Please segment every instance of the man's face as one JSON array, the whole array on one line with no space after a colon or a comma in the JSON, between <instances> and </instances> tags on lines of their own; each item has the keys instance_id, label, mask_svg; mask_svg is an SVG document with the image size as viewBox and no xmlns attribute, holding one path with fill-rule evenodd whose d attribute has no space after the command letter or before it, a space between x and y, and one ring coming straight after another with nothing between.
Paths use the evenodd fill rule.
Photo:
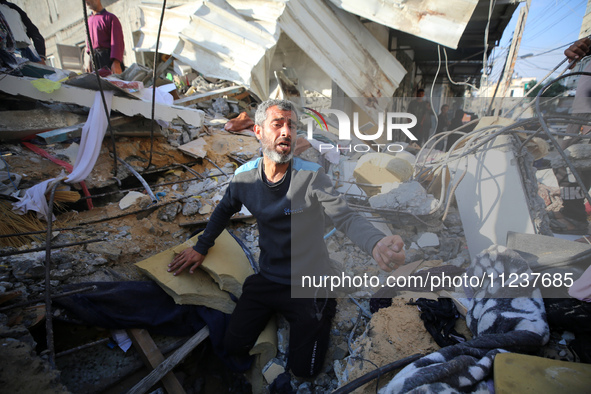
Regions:
<instances>
[{"instance_id":1,"label":"man's face","mask_svg":"<svg viewBox=\"0 0 591 394\"><path fill-rule=\"evenodd\" d=\"M277 106L273 106L267 109L267 117L262 126L255 125L254 129L256 136L261 143L264 155L268 158L277 163L286 163L293 157L293 153L295 149L295 144L297 133L296 127L297 121L294 114L290 111L280 110Z\"/></svg>"}]
</instances>

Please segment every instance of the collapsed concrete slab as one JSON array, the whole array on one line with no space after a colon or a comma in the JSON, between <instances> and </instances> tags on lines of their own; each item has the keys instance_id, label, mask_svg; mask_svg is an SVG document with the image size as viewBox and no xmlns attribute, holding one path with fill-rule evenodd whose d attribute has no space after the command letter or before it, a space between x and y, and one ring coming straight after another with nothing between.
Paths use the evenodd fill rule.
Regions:
<instances>
[{"instance_id":1,"label":"collapsed concrete slab","mask_svg":"<svg viewBox=\"0 0 591 394\"><path fill-rule=\"evenodd\" d=\"M478 0L449 0L441 1L409 0L405 1L403 6L397 1L369 0L362 2L351 0L329 0L336 6L359 16L400 31L404 32L456 49L459 41L478 3Z\"/></svg>"},{"instance_id":2,"label":"collapsed concrete slab","mask_svg":"<svg viewBox=\"0 0 591 394\"><path fill-rule=\"evenodd\" d=\"M382 97L391 97L406 73L405 69L392 55L366 28L356 17L340 9L318 0L309 1L289 0L279 20L280 27L347 95L357 101L372 119L378 119L377 114L387 109L380 107L381 101L374 99ZM371 103L361 98L372 98Z\"/></svg>"},{"instance_id":3,"label":"collapsed concrete slab","mask_svg":"<svg viewBox=\"0 0 591 394\"><path fill-rule=\"evenodd\" d=\"M495 244L505 246L508 231L530 234L536 234L541 227L541 214L545 215L543 200L541 210L537 192L537 182L534 175L533 182L527 178L522 169L526 164L519 161L515 146L510 136L501 135L474 154L468 155L460 165L460 169L465 168L466 174L455 191L455 195L472 259L482 251ZM525 188L528 183L535 183L535 192ZM455 173L456 178L462 173Z\"/></svg>"},{"instance_id":4,"label":"collapsed concrete slab","mask_svg":"<svg viewBox=\"0 0 591 394\"><path fill-rule=\"evenodd\" d=\"M95 97L96 91L67 85L63 84L59 89L51 93L42 92L36 89L31 83L36 78L22 77L17 77L9 75L4 75L0 82L0 91L16 96L22 96L47 102L58 102L71 104L75 104L88 107L92 107ZM156 120L161 120L169 122L178 117L192 126L199 127L203 124L204 116L203 111L178 106L155 103L154 116ZM128 116L140 115L148 119L152 117L152 103L147 101L118 96L113 96L111 109Z\"/></svg>"},{"instance_id":5,"label":"collapsed concrete slab","mask_svg":"<svg viewBox=\"0 0 591 394\"><path fill-rule=\"evenodd\" d=\"M165 10L167 22L163 25L158 51L171 56L207 76L232 81L246 87L263 100L268 97L269 65L278 36L278 31L269 32L259 25L246 20L224 1L214 3L201 1ZM144 23L140 30L141 34L136 46L136 51L145 52L154 52L161 13L161 7L142 5Z\"/></svg>"}]
</instances>

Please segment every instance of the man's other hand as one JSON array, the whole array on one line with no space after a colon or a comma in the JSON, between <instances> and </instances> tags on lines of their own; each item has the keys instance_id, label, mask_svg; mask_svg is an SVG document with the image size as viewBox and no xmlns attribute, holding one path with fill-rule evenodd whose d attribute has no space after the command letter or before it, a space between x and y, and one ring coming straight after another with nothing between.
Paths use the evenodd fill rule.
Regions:
<instances>
[{"instance_id":1,"label":"man's other hand","mask_svg":"<svg viewBox=\"0 0 591 394\"><path fill-rule=\"evenodd\" d=\"M571 64L568 69L572 69L574 67L578 60L584 57L588 54L591 47L591 39L587 38L583 38L578 40L565 50L564 55L569 59Z\"/></svg>"},{"instance_id":2,"label":"man's other hand","mask_svg":"<svg viewBox=\"0 0 591 394\"><path fill-rule=\"evenodd\" d=\"M203 263L205 256L196 251L191 247L189 247L181 252L175 256L173 260L168 266L168 272L172 272L175 276L179 274L189 266L189 273L191 274Z\"/></svg>"},{"instance_id":3,"label":"man's other hand","mask_svg":"<svg viewBox=\"0 0 591 394\"><path fill-rule=\"evenodd\" d=\"M111 67L111 72L114 74L121 74L122 72L121 64L118 59L113 59L113 61Z\"/></svg>"},{"instance_id":4,"label":"man's other hand","mask_svg":"<svg viewBox=\"0 0 591 394\"><path fill-rule=\"evenodd\" d=\"M400 236L396 235L388 236L381 239L375 246L372 252L372 255L382 270L389 272L398 267L404 264L405 258L404 243Z\"/></svg>"}]
</instances>

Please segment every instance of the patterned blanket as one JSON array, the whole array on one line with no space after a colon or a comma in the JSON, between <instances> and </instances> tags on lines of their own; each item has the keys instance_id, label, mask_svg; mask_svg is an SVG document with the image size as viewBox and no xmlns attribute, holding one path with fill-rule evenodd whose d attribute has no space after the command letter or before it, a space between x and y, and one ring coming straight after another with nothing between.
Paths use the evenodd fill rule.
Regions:
<instances>
[{"instance_id":1,"label":"patterned blanket","mask_svg":"<svg viewBox=\"0 0 591 394\"><path fill-rule=\"evenodd\" d=\"M473 336L472 340L444 348L420 359L404 368L380 392L381 394L400 393L451 393L464 392L489 393L487 380L491 377L494 358L499 352L515 352L526 353L535 351L549 340L549 332L544 305L540 290L525 283L531 273L527 264L517 253L502 246L492 246L477 256L473 261L467 273L468 277L482 278L480 287L465 289L471 298L466 319ZM517 283L518 287L508 287Z\"/></svg>"}]
</instances>

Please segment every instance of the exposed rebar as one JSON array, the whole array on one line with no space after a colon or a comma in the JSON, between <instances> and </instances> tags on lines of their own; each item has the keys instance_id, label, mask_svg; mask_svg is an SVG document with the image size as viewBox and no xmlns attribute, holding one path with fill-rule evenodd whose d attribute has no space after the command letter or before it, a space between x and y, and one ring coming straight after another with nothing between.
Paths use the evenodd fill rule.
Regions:
<instances>
[{"instance_id":1,"label":"exposed rebar","mask_svg":"<svg viewBox=\"0 0 591 394\"><path fill-rule=\"evenodd\" d=\"M34 304L45 300L45 298L36 298L36 299L25 301L15 304L7 306L0 308L0 312L8 311L9 310ZM83 288L66 292L55 294L51 296L52 300L63 297L79 293L96 290L97 286L93 285L88 287Z\"/></svg>"},{"instance_id":2,"label":"exposed rebar","mask_svg":"<svg viewBox=\"0 0 591 394\"><path fill-rule=\"evenodd\" d=\"M46 244L45 246L23 250L19 250L8 252L4 252L0 253L0 257L5 257L15 255L24 254L32 252L36 252L46 250L48 246L51 249L57 249L66 247L82 245L97 242L106 241L106 239L93 239L89 240L71 243L54 245Z\"/></svg>"},{"instance_id":3,"label":"exposed rebar","mask_svg":"<svg viewBox=\"0 0 591 394\"><path fill-rule=\"evenodd\" d=\"M155 108L156 86L156 80L157 76L156 73L158 61L158 55L159 43L163 21L166 5L166 0L163 0L162 10L158 30L155 48L153 69L152 94L151 117L150 140L150 152L148 164L146 168L149 168L152 163L153 154L154 138L154 128Z\"/></svg>"},{"instance_id":4,"label":"exposed rebar","mask_svg":"<svg viewBox=\"0 0 591 394\"><path fill-rule=\"evenodd\" d=\"M48 354L48 358L49 364L53 367L55 367L54 358L55 354L54 347L53 329L51 295L51 283L50 279L51 261L51 243L52 229L53 207L55 196L55 191L61 182L56 182L51 186L50 198L48 203L49 211L47 217L47 230L45 250L46 251L45 262L45 301L46 335Z\"/></svg>"}]
</instances>

